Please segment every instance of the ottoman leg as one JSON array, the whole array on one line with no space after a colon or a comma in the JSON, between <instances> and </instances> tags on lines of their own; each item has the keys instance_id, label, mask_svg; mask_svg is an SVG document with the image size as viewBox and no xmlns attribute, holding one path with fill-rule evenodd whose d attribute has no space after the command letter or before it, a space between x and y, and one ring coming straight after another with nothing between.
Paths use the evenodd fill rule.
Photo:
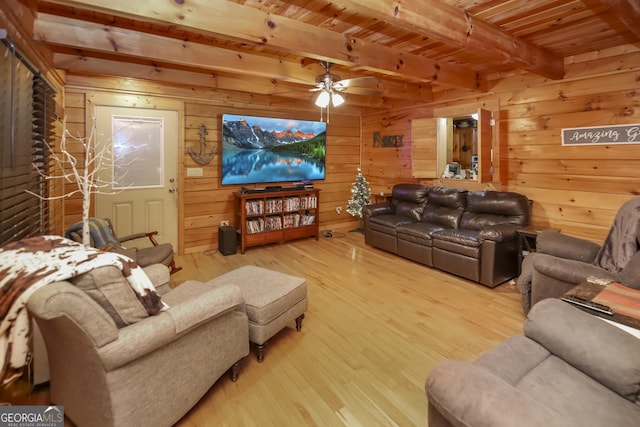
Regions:
<instances>
[{"instance_id":1,"label":"ottoman leg","mask_svg":"<svg viewBox=\"0 0 640 427\"><path fill-rule=\"evenodd\" d=\"M306 315L302 314L300 316L295 319L296 326L296 330L299 332L301 329L302 325L302 321Z\"/></svg>"},{"instance_id":2,"label":"ottoman leg","mask_svg":"<svg viewBox=\"0 0 640 427\"><path fill-rule=\"evenodd\" d=\"M264 350L267 344L267 342L266 342L262 344L256 344L257 354L257 359L260 364L264 359Z\"/></svg>"},{"instance_id":3,"label":"ottoman leg","mask_svg":"<svg viewBox=\"0 0 640 427\"><path fill-rule=\"evenodd\" d=\"M242 362L242 359L238 361L230 368L230 377L232 382L236 382L238 378L239 372L239 368Z\"/></svg>"}]
</instances>

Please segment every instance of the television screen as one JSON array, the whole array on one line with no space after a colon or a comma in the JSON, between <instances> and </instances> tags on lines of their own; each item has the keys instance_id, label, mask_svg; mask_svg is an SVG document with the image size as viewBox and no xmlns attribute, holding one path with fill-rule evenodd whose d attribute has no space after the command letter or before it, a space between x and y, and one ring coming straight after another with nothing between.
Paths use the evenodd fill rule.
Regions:
<instances>
[{"instance_id":1,"label":"television screen","mask_svg":"<svg viewBox=\"0 0 640 427\"><path fill-rule=\"evenodd\" d=\"M326 122L322 122L277 118L224 114L222 118L222 184L249 184L317 180L325 179Z\"/></svg>"}]
</instances>

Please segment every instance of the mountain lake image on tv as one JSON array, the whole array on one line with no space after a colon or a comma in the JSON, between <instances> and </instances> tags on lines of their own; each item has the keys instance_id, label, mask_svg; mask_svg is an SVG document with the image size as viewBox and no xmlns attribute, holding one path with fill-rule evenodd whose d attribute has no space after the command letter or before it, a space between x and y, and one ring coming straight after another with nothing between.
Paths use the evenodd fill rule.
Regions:
<instances>
[{"instance_id":1,"label":"mountain lake image on tv","mask_svg":"<svg viewBox=\"0 0 640 427\"><path fill-rule=\"evenodd\" d=\"M222 118L222 184L250 184L318 180L325 179L326 122L224 114Z\"/></svg>"}]
</instances>

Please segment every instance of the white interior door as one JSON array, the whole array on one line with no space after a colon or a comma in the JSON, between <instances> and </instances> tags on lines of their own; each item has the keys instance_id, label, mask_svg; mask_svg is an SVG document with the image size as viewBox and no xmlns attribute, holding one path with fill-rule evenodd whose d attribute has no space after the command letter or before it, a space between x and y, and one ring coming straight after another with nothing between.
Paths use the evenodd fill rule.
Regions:
<instances>
[{"instance_id":1,"label":"white interior door","mask_svg":"<svg viewBox=\"0 0 640 427\"><path fill-rule=\"evenodd\" d=\"M101 181L107 183L107 187L96 195L96 217L110 217L116 231L120 237L139 232L158 231L157 239L159 243L171 243L177 253L178 204L177 182L178 115L176 111L143 109L119 107L98 106L96 113L96 147L107 155L98 176ZM149 246L148 240L128 242L124 246Z\"/></svg>"}]
</instances>

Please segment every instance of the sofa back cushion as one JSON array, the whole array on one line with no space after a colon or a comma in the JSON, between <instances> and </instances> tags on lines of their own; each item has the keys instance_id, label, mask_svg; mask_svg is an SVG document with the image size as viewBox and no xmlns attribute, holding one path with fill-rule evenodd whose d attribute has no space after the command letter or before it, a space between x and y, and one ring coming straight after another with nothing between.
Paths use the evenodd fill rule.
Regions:
<instances>
[{"instance_id":1,"label":"sofa back cushion","mask_svg":"<svg viewBox=\"0 0 640 427\"><path fill-rule=\"evenodd\" d=\"M419 221L427 199L429 188L419 184L407 184L396 184L392 190L392 199L391 203L395 206L395 212L397 215L406 216Z\"/></svg>"},{"instance_id":2,"label":"sofa back cushion","mask_svg":"<svg viewBox=\"0 0 640 427\"><path fill-rule=\"evenodd\" d=\"M429 188L423 185L417 184L404 183L406 184L397 184L393 186L392 193L392 202L403 201L410 202L416 204L422 204L426 202L429 190Z\"/></svg>"},{"instance_id":3,"label":"sofa back cushion","mask_svg":"<svg viewBox=\"0 0 640 427\"><path fill-rule=\"evenodd\" d=\"M448 228L458 228L464 209L466 201L465 195L466 191L461 189L440 187L433 187L429 189L427 205L425 207L422 214L421 221L427 223L438 224Z\"/></svg>"},{"instance_id":4,"label":"sofa back cushion","mask_svg":"<svg viewBox=\"0 0 640 427\"><path fill-rule=\"evenodd\" d=\"M475 191L466 193L466 206L460 222L460 228L475 230L479 230L487 226L491 226L501 224L512 224L521 226L525 226L529 224L530 211L528 198L524 195L512 192L488 191Z\"/></svg>"}]
</instances>

